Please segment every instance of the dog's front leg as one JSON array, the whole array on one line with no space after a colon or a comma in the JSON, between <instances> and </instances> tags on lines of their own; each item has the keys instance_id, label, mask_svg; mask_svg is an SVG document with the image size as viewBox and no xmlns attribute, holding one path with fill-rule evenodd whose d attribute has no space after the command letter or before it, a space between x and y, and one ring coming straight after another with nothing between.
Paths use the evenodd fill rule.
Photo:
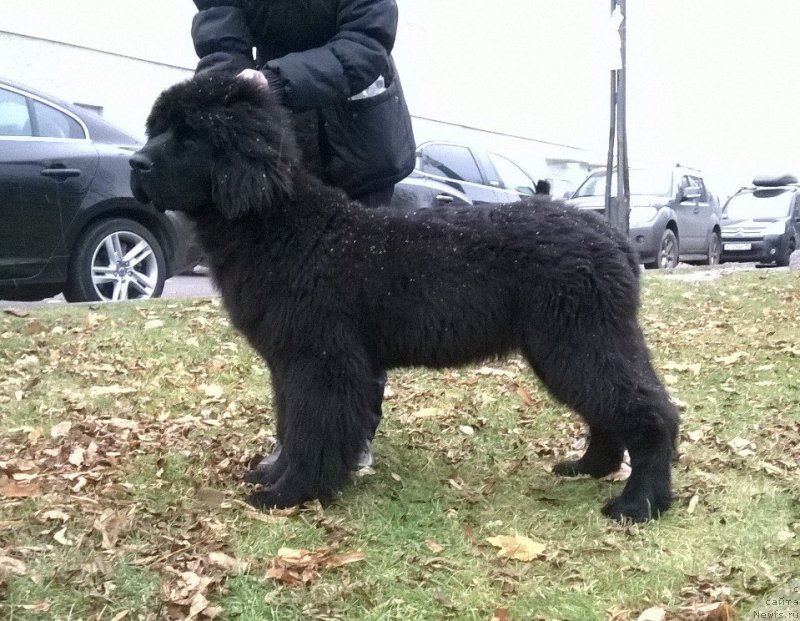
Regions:
<instances>
[{"instance_id":1,"label":"dog's front leg","mask_svg":"<svg viewBox=\"0 0 800 621\"><path fill-rule=\"evenodd\" d=\"M371 432L370 410L374 400L374 374L366 356L351 344L350 348L338 348L339 354L333 355L334 348L326 349L317 357L303 357L273 367L273 381L279 398L278 425L282 449L281 456L270 474L270 480L252 480L256 482L272 483L271 487L250 495L250 503L260 507L288 507L314 499L329 500L342 486L357 462L358 456Z\"/></svg>"}]
</instances>

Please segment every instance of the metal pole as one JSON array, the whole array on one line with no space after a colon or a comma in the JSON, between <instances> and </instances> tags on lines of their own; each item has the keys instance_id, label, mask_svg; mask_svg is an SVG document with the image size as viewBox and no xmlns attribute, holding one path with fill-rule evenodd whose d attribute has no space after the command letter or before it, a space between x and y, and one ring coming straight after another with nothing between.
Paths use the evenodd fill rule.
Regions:
<instances>
[{"instance_id":1,"label":"metal pole","mask_svg":"<svg viewBox=\"0 0 800 621\"><path fill-rule=\"evenodd\" d=\"M613 171L616 128L616 119L617 115L616 108L616 86L617 80L616 71L612 70L610 84L610 123L608 149L606 168L605 203L604 202L606 217L613 223L612 215L613 207L611 202L612 198L611 184Z\"/></svg>"},{"instance_id":2,"label":"metal pole","mask_svg":"<svg viewBox=\"0 0 800 621\"><path fill-rule=\"evenodd\" d=\"M614 154L616 131L616 123L617 113L616 108L617 96L617 78L616 71L612 69L610 73L610 113L609 136L606 169L605 202L604 204L606 217L613 225L614 221L614 209L611 202L611 185L613 170ZM616 6L617 0L611 0L611 11L612 15Z\"/></svg>"},{"instance_id":3,"label":"metal pole","mask_svg":"<svg viewBox=\"0 0 800 621\"><path fill-rule=\"evenodd\" d=\"M629 231L630 193L627 144L626 109L626 29L627 25L626 6L626 0L617 0L623 17L620 30L621 44L621 68L618 72L617 115L617 151L618 155L617 168L618 185L617 189L618 217L617 228L627 235Z\"/></svg>"},{"instance_id":4,"label":"metal pole","mask_svg":"<svg viewBox=\"0 0 800 621\"><path fill-rule=\"evenodd\" d=\"M629 187L626 125L626 51L625 40L626 18L626 0L611 0L611 13L619 6L623 18L620 30L621 69L611 71L611 113L606 178L606 192L605 201L606 215L611 224L626 235L629 231L630 191ZM611 191L615 144L617 155L617 172L616 197L612 200Z\"/></svg>"}]
</instances>

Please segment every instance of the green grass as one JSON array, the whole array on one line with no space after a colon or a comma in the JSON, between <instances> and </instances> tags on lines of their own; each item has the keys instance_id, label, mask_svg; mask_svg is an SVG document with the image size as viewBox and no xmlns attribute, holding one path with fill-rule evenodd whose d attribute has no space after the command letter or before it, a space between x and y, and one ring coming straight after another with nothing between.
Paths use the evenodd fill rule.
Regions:
<instances>
[{"instance_id":1,"label":"green grass","mask_svg":"<svg viewBox=\"0 0 800 621\"><path fill-rule=\"evenodd\" d=\"M267 449L274 426L269 377L261 362L230 327L216 300L156 301L144 304L51 307L0 316L0 587L0 617L11 619L181 619L194 609L235 619L489 620L499 608L512 620L625 621L651 606L665 606L669 619L695 619L698 606L724 600L743 611L800 574L800 274L765 270L729 274L703 283L647 274L641 318L656 366L683 411L681 456L674 468L675 506L660 522L623 526L604 519L598 509L624 484L590 480L560 480L548 473L554 462L579 453L582 427L571 413L552 401L518 358L440 373L418 369L393 372L376 445L376 472L354 479L336 503L287 516L256 514L242 503L247 488L238 481L255 455ZM337 568L319 567L304 584L289 586L265 576L281 548L364 554L363 560ZM499 558L486 537L522 534L545 545L544 554L529 563Z\"/></svg>"}]
</instances>

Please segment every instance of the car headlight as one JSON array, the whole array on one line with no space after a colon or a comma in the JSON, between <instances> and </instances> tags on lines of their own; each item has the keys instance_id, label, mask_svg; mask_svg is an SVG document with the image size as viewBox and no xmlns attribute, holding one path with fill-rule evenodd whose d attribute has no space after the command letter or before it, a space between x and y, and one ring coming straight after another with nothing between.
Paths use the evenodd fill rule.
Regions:
<instances>
[{"instance_id":1,"label":"car headlight","mask_svg":"<svg viewBox=\"0 0 800 621\"><path fill-rule=\"evenodd\" d=\"M655 219L655 218L659 210L654 207L631 207L629 220L630 226L648 223Z\"/></svg>"},{"instance_id":2,"label":"car headlight","mask_svg":"<svg viewBox=\"0 0 800 621\"><path fill-rule=\"evenodd\" d=\"M764 230L764 235L782 235L785 231L785 223L780 221L768 223Z\"/></svg>"}]
</instances>

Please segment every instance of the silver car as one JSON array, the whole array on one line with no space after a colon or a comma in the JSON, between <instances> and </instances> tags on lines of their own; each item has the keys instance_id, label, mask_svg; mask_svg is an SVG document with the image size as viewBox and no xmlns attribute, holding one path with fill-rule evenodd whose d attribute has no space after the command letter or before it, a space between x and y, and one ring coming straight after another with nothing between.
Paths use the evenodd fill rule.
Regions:
<instances>
[{"instance_id":1,"label":"silver car","mask_svg":"<svg viewBox=\"0 0 800 621\"><path fill-rule=\"evenodd\" d=\"M707 188L700 172L686 167L677 166L673 168L642 168L630 169L631 208L630 213L630 240L645 267L655 269L675 267L679 261L712 264L719 263L722 252L719 201ZM606 170L600 170L589 175L568 200L571 205L604 213ZM616 188L616 172L612 177L612 188Z\"/></svg>"}]
</instances>

